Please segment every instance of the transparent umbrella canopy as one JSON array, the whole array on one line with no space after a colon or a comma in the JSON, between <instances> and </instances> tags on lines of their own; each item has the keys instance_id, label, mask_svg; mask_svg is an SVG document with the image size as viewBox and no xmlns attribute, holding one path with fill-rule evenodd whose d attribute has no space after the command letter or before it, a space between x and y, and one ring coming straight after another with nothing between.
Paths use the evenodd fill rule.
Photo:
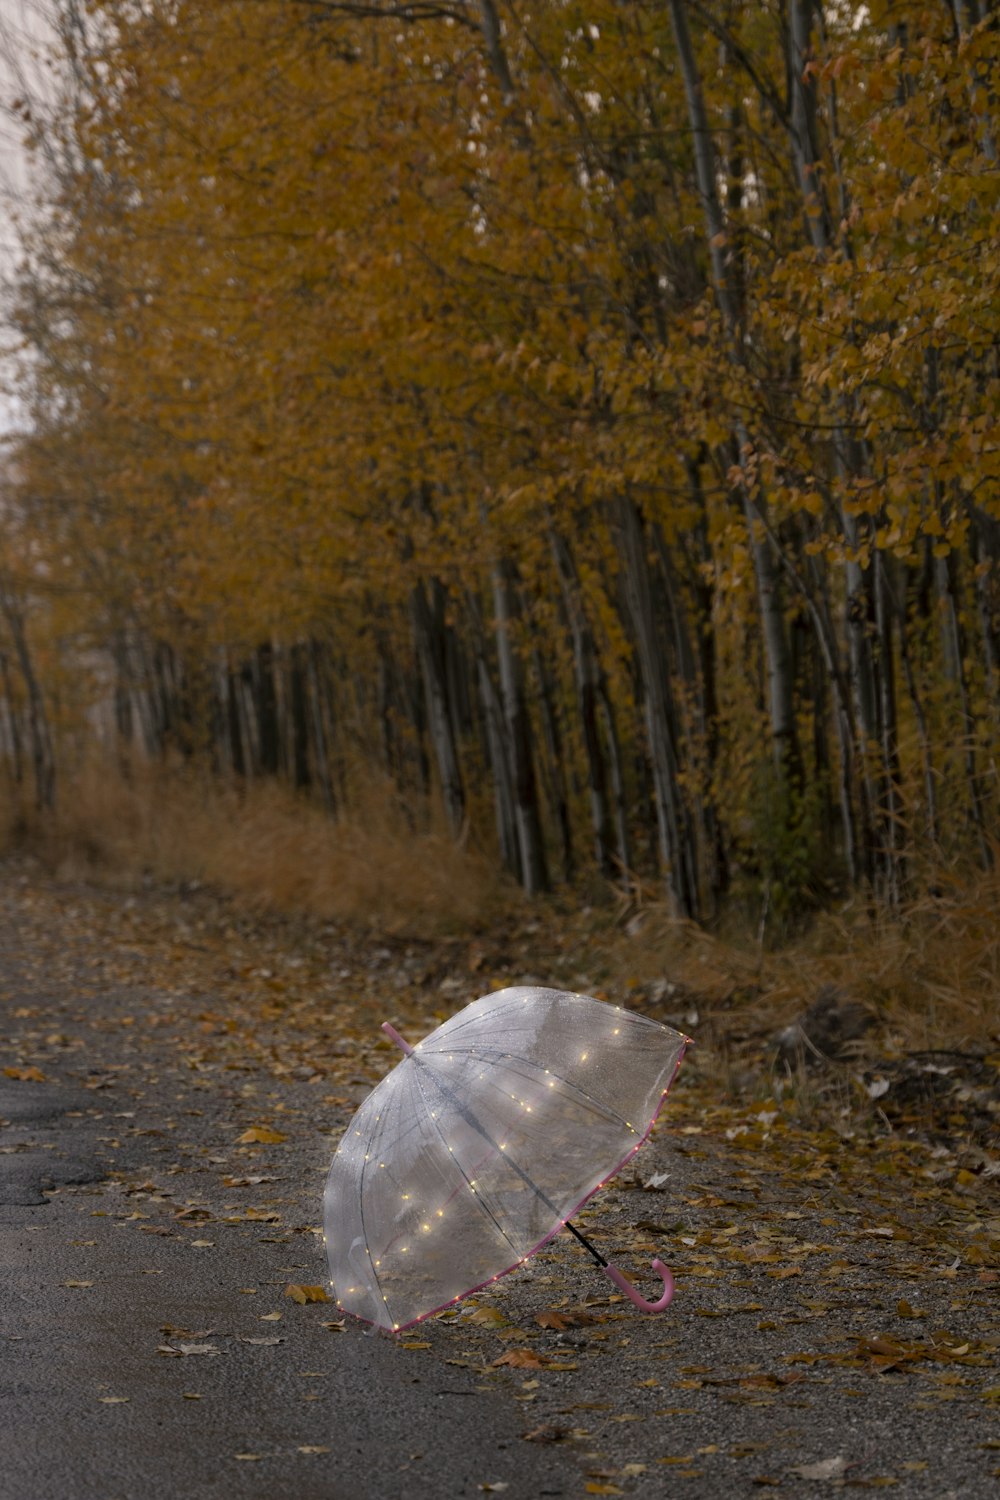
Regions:
<instances>
[{"instance_id":1,"label":"transparent umbrella canopy","mask_svg":"<svg viewBox=\"0 0 1000 1500\"><path fill-rule=\"evenodd\" d=\"M671 1299L673 1279L659 1260L653 1263L663 1281L663 1295L648 1303L569 1221L573 1213L626 1164L649 1136L690 1039L648 1018L584 995L536 987L515 987L479 998L411 1048L388 1023L384 1027L406 1054L361 1105L335 1152L325 1190L324 1229L331 1278L340 1308L381 1328L397 1331L417 1323L518 1267L565 1226L580 1240L609 1277L644 1311L661 1311Z\"/></svg>"}]
</instances>

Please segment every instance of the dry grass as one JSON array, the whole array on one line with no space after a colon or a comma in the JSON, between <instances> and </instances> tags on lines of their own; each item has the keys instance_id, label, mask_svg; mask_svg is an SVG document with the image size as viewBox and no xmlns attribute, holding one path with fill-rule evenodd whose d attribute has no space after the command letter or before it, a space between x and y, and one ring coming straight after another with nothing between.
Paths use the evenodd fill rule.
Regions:
<instances>
[{"instance_id":1,"label":"dry grass","mask_svg":"<svg viewBox=\"0 0 1000 1500\"><path fill-rule=\"evenodd\" d=\"M258 910L311 915L423 938L479 935L500 954L498 973L523 969L557 982L581 983L584 977L604 993L656 1000L658 1010L680 1019L697 1010L700 1024L690 1021L706 1044L744 1042L751 1050L801 1014L827 984L871 1008L880 1020L878 1046L904 1052L938 1048L996 1052L1000 1042L1000 872L957 878L892 919L858 902L817 919L808 935L775 952L731 935L716 937L691 925L670 922L656 899L637 910L605 902L588 909L571 891L529 906L486 853L456 845L441 822L411 824L390 785L372 776L355 775L351 810L337 821L277 786L260 784L243 793L201 773L136 764L127 776L93 763L61 783L59 814L46 823L0 811L0 849L24 837L52 874L134 886L147 877L155 882L199 882Z\"/></svg>"},{"instance_id":2,"label":"dry grass","mask_svg":"<svg viewBox=\"0 0 1000 1500\"><path fill-rule=\"evenodd\" d=\"M199 883L263 910L300 913L431 936L480 926L494 912L519 902L484 856L457 846L441 825L412 827L389 787L370 776L355 788L350 811L337 820L272 783L239 790L203 773L136 764L124 775L106 764L86 764L72 781L62 779L58 810L51 818L21 817L20 838L60 879L87 878L129 886L142 881ZM12 819L6 837L9 848L15 823Z\"/></svg>"},{"instance_id":3,"label":"dry grass","mask_svg":"<svg viewBox=\"0 0 1000 1500\"><path fill-rule=\"evenodd\" d=\"M658 975L677 987L678 1009L688 1002L713 1015L721 1026L751 1036L768 1034L797 1018L826 986L833 985L845 998L867 1005L879 1019L882 1044L904 1052L948 1048L964 1051L995 1050L1000 1043L1000 873L995 869L943 885L939 878L937 895L916 899L896 916L866 908L860 901L845 909L818 917L808 935L776 951L764 950L752 941L718 940L696 929L672 925L654 909L648 912L633 941L618 943L613 968L617 984L628 984L633 976L646 985Z\"/></svg>"}]
</instances>

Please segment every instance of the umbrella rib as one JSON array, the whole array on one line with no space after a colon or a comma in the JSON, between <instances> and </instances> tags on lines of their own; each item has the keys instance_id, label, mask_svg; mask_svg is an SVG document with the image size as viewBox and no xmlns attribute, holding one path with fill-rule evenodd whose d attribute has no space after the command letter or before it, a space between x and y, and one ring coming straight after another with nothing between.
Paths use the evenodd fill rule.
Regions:
<instances>
[{"instance_id":1,"label":"umbrella rib","mask_svg":"<svg viewBox=\"0 0 1000 1500\"><path fill-rule=\"evenodd\" d=\"M358 1199L358 1210L365 1250L378 1295L387 1314L391 1318L388 1306L388 1301L383 1292L370 1247L365 1219L364 1198L364 1183L366 1174L368 1170L368 1153L366 1153L362 1166L359 1180Z\"/></svg>"},{"instance_id":2,"label":"umbrella rib","mask_svg":"<svg viewBox=\"0 0 1000 1500\"><path fill-rule=\"evenodd\" d=\"M481 1056L486 1063L500 1061L523 1064L527 1069L535 1071L516 1075L528 1079L537 1075L539 1066L529 1058L496 1050L493 1056L485 1055L483 1051L484 1044L447 1048L448 1053L463 1053ZM550 1075L566 1088L572 1090L595 1109L609 1119L635 1132L635 1127L621 1115L573 1081L558 1073Z\"/></svg>"},{"instance_id":3,"label":"umbrella rib","mask_svg":"<svg viewBox=\"0 0 1000 1500\"><path fill-rule=\"evenodd\" d=\"M477 1192L465 1170L448 1146L440 1125L430 1108L421 1077L421 1070L417 1068L415 1076L432 1122L442 1142L469 1188L476 1203L494 1226L503 1240L520 1259L521 1252L509 1237L501 1224L482 1196ZM498 1149L497 1145L479 1125L477 1127L488 1143Z\"/></svg>"}]
</instances>

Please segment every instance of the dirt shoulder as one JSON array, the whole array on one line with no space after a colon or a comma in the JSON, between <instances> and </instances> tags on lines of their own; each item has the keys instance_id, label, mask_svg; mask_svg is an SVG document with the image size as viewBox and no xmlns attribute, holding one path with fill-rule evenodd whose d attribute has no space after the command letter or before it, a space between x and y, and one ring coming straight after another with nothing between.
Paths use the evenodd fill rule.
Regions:
<instances>
[{"instance_id":1,"label":"dirt shoulder","mask_svg":"<svg viewBox=\"0 0 1000 1500\"><path fill-rule=\"evenodd\" d=\"M3 1500L50 1493L71 1500L192 1495L300 1497L505 1494L750 1496L765 1488L806 1497L844 1485L929 1497L994 1495L1000 1468L1000 1192L995 1172L964 1166L960 1141L804 1111L761 1086L734 1100L721 1081L717 1050L693 1048L658 1130L631 1169L580 1216L587 1233L652 1293L652 1254L673 1265L678 1293L668 1314L643 1318L615 1295L574 1244L558 1240L521 1272L399 1340L372 1338L308 1290L326 1281L319 1226L322 1185L332 1148L360 1100L395 1060L377 1029L383 1018L418 1036L477 994L515 982L564 982L565 956L539 934L531 954L476 940L422 943L254 916L200 892L132 895L54 884L13 868L0 875L0 1262L4 1266L4 1361L16 1437L0 1485Z\"/></svg>"}]
</instances>

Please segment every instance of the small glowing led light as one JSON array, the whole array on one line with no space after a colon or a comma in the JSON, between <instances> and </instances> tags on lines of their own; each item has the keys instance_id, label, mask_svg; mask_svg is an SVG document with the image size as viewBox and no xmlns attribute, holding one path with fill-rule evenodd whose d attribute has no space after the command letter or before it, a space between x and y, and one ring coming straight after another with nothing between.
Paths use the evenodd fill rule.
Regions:
<instances>
[{"instance_id":1,"label":"small glowing led light","mask_svg":"<svg viewBox=\"0 0 1000 1500\"><path fill-rule=\"evenodd\" d=\"M408 1201L411 1195L407 1193L403 1193L402 1196L403 1201Z\"/></svg>"},{"instance_id":2,"label":"small glowing led light","mask_svg":"<svg viewBox=\"0 0 1000 1500\"><path fill-rule=\"evenodd\" d=\"M443 1210L438 1209L440 1210L437 1210L437 1216L439 1217L443 1217Z\"/></svg>"},{"instance_id":3,"label":"small glowing led light","mask_svg":"<svg viewBox=\"0 0 1000 1500\"><path fill-rule=\"evenodd\" d=\"M585 1051L581 1053L580 1060L581 1062L586 1060L589 1054Z\"/></svg>"},{"instance_id":4,"label":"small glowing led light","mask_svg":"<svg viewBox=\"0 0 1000 1500\"><path fill-rule=\"evenodd\" d=\"M613 1031L613 1035L618 1035L620 1032L620 1028L614 1028Z\"/></svg>"},{"instance_id":5,"label":"small glowing led light","mask_svg":"<svg viewBox=\"0 0 1000 1500\"><path fill-rule=\"evenodd\" d=\"M408 1253L408 1246L402 1246L401 1249L401 1253Z\"/></svg>"},{"instance_id":6,"label":"small glowing led light","mask_svg":"<svg viewBox=\"0 0 1000 1500\"><path fill-rule=\"evenodd\" d=\"M422 1230L428 1233L431 1227L429 1223L424 1223L422 1226Z\"/></svg>"}]
</instances>

